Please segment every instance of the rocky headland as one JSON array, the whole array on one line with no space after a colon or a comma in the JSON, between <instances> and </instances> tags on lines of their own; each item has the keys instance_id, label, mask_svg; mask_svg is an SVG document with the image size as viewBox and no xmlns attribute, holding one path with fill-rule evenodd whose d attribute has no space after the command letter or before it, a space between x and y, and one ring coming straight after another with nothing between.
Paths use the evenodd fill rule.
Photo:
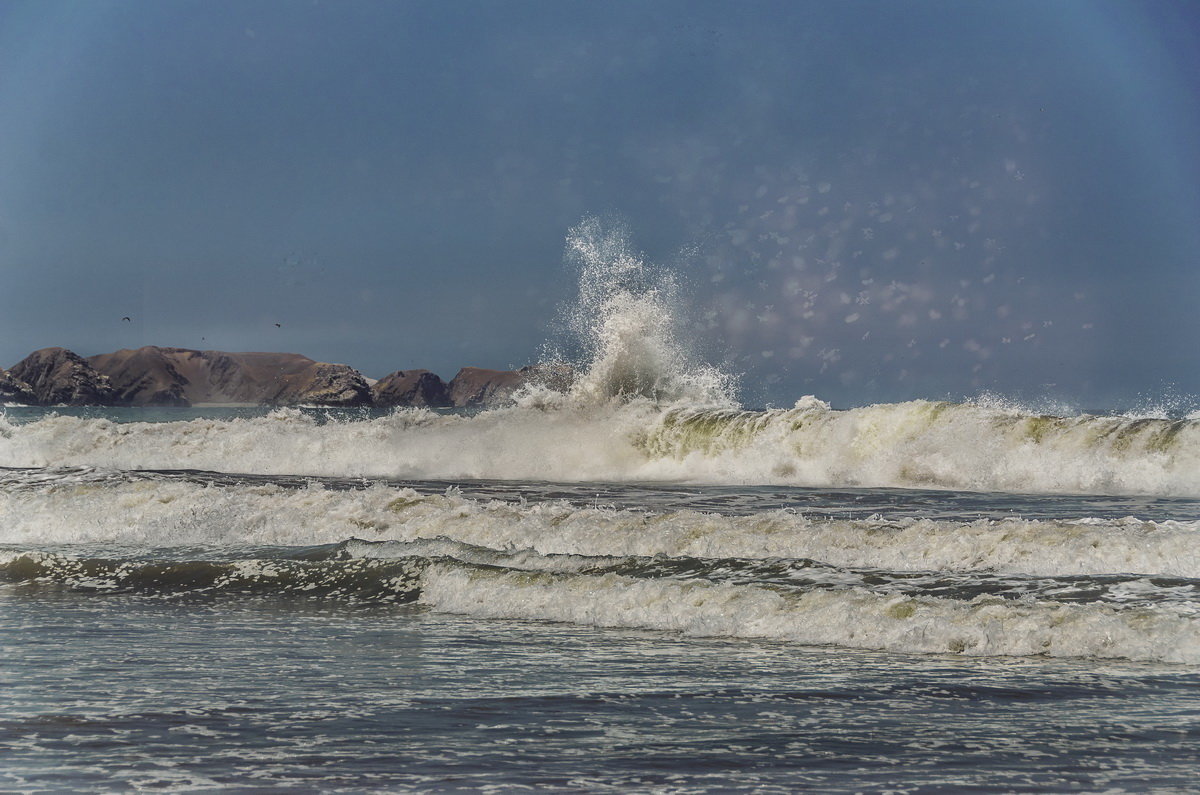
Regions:
<instances>
[{"instance_id":1,"label":"rocky headland","mask_svg":"<svg viewBox=\"0 0 1200 795\"><path fill-rule=\"evenodd\" d=\"M372 403L377 407L410 406L445 407L454 405L450 399L448 385L437 375L425 369L398 370L384 377L371 386Z\"/></svg>"},{"instance_id":2,"label":"rocky headland","mask_svg":"<svg viewBox=\"0 0 1200 795\"><path fill-rule=\"evenodd\" d=\"M238 353L147 346L134 350L127 349L89 357L86 362L108 378L113 388L113 405L142 406L189 406L199 404L318 405L347 407L371 405L370 387L362 375L347 365L318 362L302 355L283 353Z\"/></svg>"},{"instance_id":3,"label":"rocky headland","mask_svg":"<svg viewBox=\"0 0 1200 795\"><path fill-rule=\"evenodd\" d=\"M572 379L569 368L537 365L516 370L492 370L466 366L448 383L434 373L420 369L398 370L373 383L348 365L319 362L298 354L258 352L236 353L168 347L146 346L83 358L65 348L45 348L34 352L8 370L0 369L0 401L30 405L163 406L184 407L215 404L281 406L309 405L339 407L479 407L503 403L525 384L536 383L564 390Z\"/></svg>"},{"instance_id":4,"label":"rocky headland","mask_svg":"<svg viewBox=\"0 0 1200 795\"><path fill-rule=\"evenodd\" d=\"M97 371L85 360L73 352L60 347L51 347L35 351L10 369L7 375L27 388L34 405L113 405L114 401L112 387L107 377Z\"/></svg>"},{"instance_id":5,"label":"rocky headland","mask_svg":"<svg viewBox=\"0 0 1200 795\"><path fill-rule=\"evenodd\" d=\"M37 399L30 385L14 376L8 371L0 369L0 402L7 403L25 404L27 405L36 403Z\"/></svg>"}]
</instances>

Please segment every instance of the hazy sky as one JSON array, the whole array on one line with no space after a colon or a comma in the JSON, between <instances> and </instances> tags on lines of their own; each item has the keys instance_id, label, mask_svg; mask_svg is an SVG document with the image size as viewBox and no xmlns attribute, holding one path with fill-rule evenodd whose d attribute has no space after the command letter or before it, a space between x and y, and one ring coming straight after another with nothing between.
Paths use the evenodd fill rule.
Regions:
<instances>
[{"instance_id":1,"label":"hazy sky","mask_svg":"<svg viewBox=\"0 0 1200 795\"><path fill-rule=\"evenodd\" d=\"M686 330L711 357L741 372L747 402L785 404L809 392L841 404L992 393L1097 406L1200 392L1200 10L1181 2L1077 0L905 2L377 2L0 0L0 365L10 366L36 347L63 345L85 355L148 344L231 350L284 350L354 365L373 378L399 368L426 367L449 377L463 364L503 368L532 362L575 285L562 253L567 231L591 213L621 218L649 258L676 267L690 297Z\"/></svg>"}]
</instances>

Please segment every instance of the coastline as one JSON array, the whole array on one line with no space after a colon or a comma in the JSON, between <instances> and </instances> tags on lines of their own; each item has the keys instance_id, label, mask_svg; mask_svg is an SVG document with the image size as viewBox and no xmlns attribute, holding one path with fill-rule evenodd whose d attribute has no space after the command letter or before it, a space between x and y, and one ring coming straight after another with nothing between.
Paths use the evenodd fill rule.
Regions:
<instances>
[{"instance_id":1,"label":"coastline","mask_svg":"<svg viewBox=\"0 0 1200 795\"><path fill-rule=\"evenodd\" d=\"M6 370L0 368L0 400L6 406L241 408L296 406L358 408L426 407L435 408L481 407L502 402L526 385L543 384L560 390L569 385L574 375L568 366L556 365L532 365L513 370L497 370L464 365L449 382L426 369L399 369L379 379L370 378L348 365L316 361L301 354L277 352L231 352L152 346L84 357L61 347L41 348Z\"/></svg>"}]
</instances>

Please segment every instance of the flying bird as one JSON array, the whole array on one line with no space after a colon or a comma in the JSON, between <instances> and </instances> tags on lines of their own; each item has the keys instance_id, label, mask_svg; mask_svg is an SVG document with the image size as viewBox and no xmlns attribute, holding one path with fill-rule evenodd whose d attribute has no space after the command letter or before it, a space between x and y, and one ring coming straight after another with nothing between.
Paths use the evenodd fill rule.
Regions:
<instances>
[{"instance_id":1,"label":"flying bird","mask_svg":"<svg viewBox=\"0 0 1200 795\"><path fill-rule=\"evenodd\" d=\"M131 322L131 318L128 316L124 316L123 318L122 316L122 321L127 322Z\"/></svg>"},{"instance_id":2,"label":"flying bird","mask_svg":"<svg viewBox=\"0 0 1200 795\"><path fill-rule=\"evenodd\" d=\"M276 323L274 324L276 328L281 328L281 324L280 323Z\"/></svg>"}]
</instances>

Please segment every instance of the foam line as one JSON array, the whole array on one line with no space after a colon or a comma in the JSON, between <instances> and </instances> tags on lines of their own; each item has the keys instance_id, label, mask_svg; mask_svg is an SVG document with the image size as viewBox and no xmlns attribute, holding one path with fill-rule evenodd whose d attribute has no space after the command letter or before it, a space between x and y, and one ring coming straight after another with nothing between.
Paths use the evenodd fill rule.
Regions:
<instances>
[{"instance_id":1,"label":"foam line","mask_svg":"<svg viewBox=\"0 0 1200 795\"><path fill-rule=\"evenodd\" d=\"M271 545L298 546L337 543L353 537L374 541L408 541L443 538L484 548L583 556L810 559L837 566L905 571L995 571L1053 576L1130 573L1200 578L1200 523L1128 519L1026 520L832 519L777 510L742 516L726 516L687 510L662 513L577 506L563 501L527 503L469 499L455 493L430 495L378 484L355 490L333 489L314 483L300 489L271 484L210 486L190 481L131 480L92 472L57 480L20 476L15 485L0 483L0 544L104 544L130 548Z\"/></svg>"},{"instance_id":2,"label":"foam line","mask_svg":"<svg viewBox=\"0 0 1200 795\"><path fill-rule=\"evenodd\" d=\"M753 638L911 653L1112 658L1194 664L1200 661L1200 622L1196 618L1137 609L1122 610L1103 605L1075 605L982 598L969 602L877 594L859 590L814 590L797 595L776 592L766 587L638 579L614 575L565 577L541 573L493 571L435 564L426 572L419 601L439 610L489 618L549 620L596 626L667 630L695 636Z\"/></svg>"}]
</instances>

